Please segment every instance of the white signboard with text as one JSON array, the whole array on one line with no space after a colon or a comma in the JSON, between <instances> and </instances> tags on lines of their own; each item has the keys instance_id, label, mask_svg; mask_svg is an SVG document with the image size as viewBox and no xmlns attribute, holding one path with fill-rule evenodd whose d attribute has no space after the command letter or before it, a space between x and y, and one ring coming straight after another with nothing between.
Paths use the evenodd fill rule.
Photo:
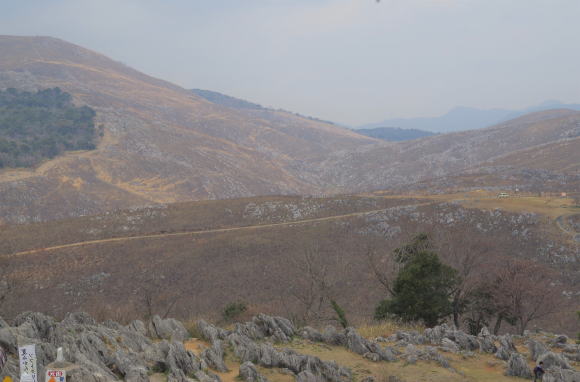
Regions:
<instances>
[{"instance_id":1,"label":"white signboard with text","mask_svg":"<svg viewBox=\"0 0 580 382\"><path fill-rule=\"evenodd\" d=\"M37 358L35 349L35 345L27 345L19 347L20 373L20 382L38 382L37 367Z\"/></svg>"}]
</instances>

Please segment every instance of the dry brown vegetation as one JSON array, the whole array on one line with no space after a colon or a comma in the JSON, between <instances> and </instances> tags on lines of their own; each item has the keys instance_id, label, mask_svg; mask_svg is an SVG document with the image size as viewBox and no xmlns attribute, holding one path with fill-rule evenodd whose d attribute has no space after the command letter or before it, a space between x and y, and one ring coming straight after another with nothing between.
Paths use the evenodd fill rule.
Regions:
<instances>
[{"instance_id":1,"label":"dry brown vegetation","mask_svg":"<svg viewBox=\"0 0 580 382\"><path fill-rule=\"evenodd\" d=\"M254 312L278 313L298 321L333 322L334 316L327 302L333 298L344 308L351 323L368 320L375 306L385 295L368 261L367 255L369 248L376 252L379 266L384 266L380 259L418 232L427 232L432 235L444 260L462 270L464 254L477 261L468 277L485 272L484 264L501 264L511 258L524 258L552 268L556 274L555 278L566 290L578 290L578 261L573 258L575 248L566 246L557 232L552 232L553 221L541 215L467 209L455 204L422 198L351 197L322 199L279 197L191 203L113 213L58 222L4 227L0 232L4 265L10 266L10 279L29 280L6 301L2 314L8 317L23 310L43 311L58 316L68 311L85 310L100 317L120 319L157 314L186 318L199 315L218 317L226 304L236 301L246 301ZM560 328L570 327L577 300L569 299L561 307L561 320L550 317L550 322ZM10 253L80 241L97 239L105 241L16 255ZM208 231L175 235L180 232L199 229ZM128 237L111 242L105 238Z\"/></svg>"}]
</instances>

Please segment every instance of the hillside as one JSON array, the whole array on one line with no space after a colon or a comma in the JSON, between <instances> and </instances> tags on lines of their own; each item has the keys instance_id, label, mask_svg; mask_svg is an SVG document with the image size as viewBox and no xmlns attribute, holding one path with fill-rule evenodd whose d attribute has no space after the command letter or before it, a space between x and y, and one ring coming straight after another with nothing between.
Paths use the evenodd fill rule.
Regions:
<instances>
[{"instance_id":1,"label":"hillside","mask_svg":"<svg viewBox=\"0 0 580 382\"><path fill-rule=\"evenodd\" d=\"M510 173L540 172L553 179L578 176L575 165L574 149L580 126L580 111L558 110L535 113L486 129L434 136L406 142L387 142L365 136L338 126L284 111L250 107L239 100L213 92L193 92L143 74L101 55L60 40L44 37L4 37L0 38L0 89L13 87L27 92L57 87L72 95L75 106L87 106L96 112L95 125L103 127L102 136L95 151L69 152L42 163L33 169L0 169L0 223L22 223L96 214L126 208L180 202L268 195L348 193L393 188L403 189L432 179L444 179L450 189L463 182L457 175L483 168L497 178ZM536 151L539 147L549 147L556 162L550 163L542 158L531 163L523 153ZM495 163L503 157L512 164L511 168Z\"/></svg>"},{"instance_id":2,"label":"hillside","mask_svg":"<svg viewBox=\"0 0 580 382\"><path fill-rule=\"evenodd\" d=\"M431 136L435 135L435 133L414 129L405 129L389 127L375 127L377 128L360 129L354 130L358 133L363 135L388 141L405 141L412 140L424 137Z\"/></svg>"},{"instance_id":3,"label":"hillside","mask_svg":"<svg viewBox=\"0 0 580 382\"><path fill-rule=\"evenodd\" d=\"M330 156L317 167L317 175L323 182L328 182L353 191L367 189L384 189L393 188L404 189L411 186L415 183L438 178L443 179L480 168L491 162L504 163L501 158L512 155L514 168L519 171L537 170L541 168L548 175L556 176L564 174L577 177L579 172L564 169L574 168L577 161L577 138L580 134L580 112L569 110L552 110L527 115L489 128L429 137L420 140L385 144L380 146L370 146L345 155ZM534 164L530 162L525 153L535 152L552 143L554 144L550 158L557 162L538 161ZM487 169L500 178L505 170L500 166L491 169L488 165ZM558 148L571 151L573 155L558 154ZM532 176L527 182L535 182ZM524 159L516 162L518 156ZM455 186L451 181L448 187ZM567 191L574 191L568 187Z\"/></svg>"},{"instance_id":4,"label":"hillside","mask_svg":"<svg viewBox=\"0 0 580 382\"><path fill-rule=\"evenodd\" d=\"M569 233L561 231L554 221L555 217L572 212L557 199L546 206L545 200L518 203L498 202L495 195L473 194L468 204L464 193L445 198L440 196L383 196L318 198L274 197L183 203L166 206L143 208L53 222L3 227L0 231L0 264L6 279L17 291L6 300L2 308L5 317L43 305L46 312L60 317L70 310L81 310L96 314L103 312L115 317L141 316L150 308L160 314L166 310L182 319L194 315L215 316L230 302L245 301L256 311L278 314L291 314L309 321L318 314L305 303L304 298L316 296L318 292L309 289L310 279L305 267L309 264L310 272L322 272L330 294L336 297L351 317L362 320L369 317L384 292L379 285L369 264L369 250L381 258L419 232L429 232L445 260L455 265L455 257L467 248L469 255L479 258L477 272L488 273L487 269L513 258L535 260L556 272L554 277L568 290L577 291L580 284L578 264L574 259L575 243ZM572 311L576 300L571 300L559 315L542 324L560 330L572 330ZM18 288L33 277L34 288Z\"/></svg>"},{"instance_id":5,"label":"hillside","mask_svg":"<svg viewBox=\"0 0 580 382\"><path fill-rule=\"evenodd\" d=\"M340 150L347 150L374 142L349 130L282 112L272 112L268 119L212 103L177 86L145 75L96 53L57 39L41 37L16 37L2 36L0 40L0 88L14 87L23 90L33 90L57 87L73 95L73 101L79 105L88 105L97 112L96 123L104 125L104 136L97 149L89 153L73 153L45 163L33 171L10 170L0 172L0 215L4 220L14 222L72 216L131 206L199 199L213 199L266 194L315 193L320 189L304 178L294 162L296 158L307 163L315 158Z\"/></svg>"}]
</instances>

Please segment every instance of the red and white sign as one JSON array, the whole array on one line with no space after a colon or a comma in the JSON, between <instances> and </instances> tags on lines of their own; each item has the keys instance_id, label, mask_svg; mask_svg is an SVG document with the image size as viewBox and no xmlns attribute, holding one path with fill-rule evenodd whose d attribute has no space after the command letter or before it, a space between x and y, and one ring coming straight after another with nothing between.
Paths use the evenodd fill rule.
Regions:
<instances>
[{"instance_id":1,"label":"red and white sign","mask_svg":"<svg viewBox=\"0 0 580 382\"><path fill-rule=\"evenodd\" d=\"M66 380L66 371L64 370L52 369L47 369L46 371L45 382L65 382Z\"/></svg>"}]
</instances>

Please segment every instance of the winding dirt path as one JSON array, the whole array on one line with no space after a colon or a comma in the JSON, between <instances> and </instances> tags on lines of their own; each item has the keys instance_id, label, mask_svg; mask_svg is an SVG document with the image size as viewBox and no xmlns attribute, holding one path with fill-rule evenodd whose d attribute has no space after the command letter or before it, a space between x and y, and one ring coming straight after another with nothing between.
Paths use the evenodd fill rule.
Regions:
<instances>
[{"instance_id":1,"label":"winding dirt path","mask_svg":"<svg viewBox=\"0 0 580 382\"><path fill-rule=\"evenodd\" d=\"M208 234L260 229L272 227L289 226L343 219L353 217L368 215L381 212L386 211L392 208L408 207L413 206L417 207L430 204L433 202L422 203L412 204L367 211L317 218L308 219L285 222L245 226L221 228L180 232L170 233L162 233L102 239L71 243L17 252L0 256L8 258L13 257L31 255L41 253L58 251L59 250L103 244L138 240L162 238L181 237Z\"/></svg>"}]
</instances>

